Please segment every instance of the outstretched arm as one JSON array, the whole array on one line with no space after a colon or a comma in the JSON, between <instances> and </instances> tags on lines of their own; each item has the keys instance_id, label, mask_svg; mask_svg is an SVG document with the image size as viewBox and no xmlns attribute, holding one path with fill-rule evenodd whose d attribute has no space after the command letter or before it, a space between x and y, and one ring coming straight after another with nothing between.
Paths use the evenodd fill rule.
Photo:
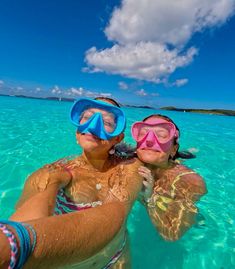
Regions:
<instances>
[{"instance_id":1,"label":"outstretched arm","mask_svg":"<svg viewBox=\"0 0 235 269\"><path fill-rule=\"evenodd\" d=\"M147 210L153 223L156 227L158 231L165 240L173 241L179 239L195 222L195 218L198 212L195 202L199 200L200 197L206 193L206 187L204 181L199 175L191 173L193 174L186 174L176 178L172 183L166 193L164 194L158 192L159 188L156 188L150 200L146 205Z\"/></svg>"},{"instance_id":2,"label":"outstretched arm","mask_svg":"<svg viewBox=\"0 0 235 269\"><path fill-rule=\"evenodd\" d=\"M48 165L46 165L29 176L24 186L23 192L16 206L16 212L11 216L11 220L18 221L22 221L35 219L44 217L52 215L55 205L55 201L58 190L62 187L66 185L70 182L72 175L66 166L62 165L58 162ZM23 205L27 202L27 206ZM35 195L38 198L34 199Z\"/></svg>"},{"instance_id":3,"label":"outstretched arm","mask_svg":"<svg viewBox=\"0 0 235 269\"><path fill-rule=\"evenodd\" d=\"M37 236L37 241L35 249L33 253L29 258L24 267L24 269L32 269L30 268L45 269L56 268L80 262L95 254L111 241L120 229L125 219L127 210L122 202L114 202L102 206L78 212L57 216L54 216L26 222L35 229ZM10 247L5 235L4 236L0 230L0 269L8 268L10 257Z\"/></svg>"}]
</instances>

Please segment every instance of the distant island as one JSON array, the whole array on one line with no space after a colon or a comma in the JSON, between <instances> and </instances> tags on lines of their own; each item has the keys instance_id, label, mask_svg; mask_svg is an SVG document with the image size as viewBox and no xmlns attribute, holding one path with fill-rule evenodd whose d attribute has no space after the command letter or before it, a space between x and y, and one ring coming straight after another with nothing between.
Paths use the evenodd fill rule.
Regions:
<instances>
[{"instance_id":1,"label":"distant island","mask_svg":"<svg viewBox=\"0 0 235 269\"><path fill-rule=\"evenodd\" d=\"M209 114L222 115L231 116L235 116L235 111L233 110L216 109L189 109L181 108L177 108L170 106L168 107L162 107L159 109L164 110L176 111L183 112L191 112L198 113Z\"/></svg>"},{"instance_id":2,"label":"distant island","mask_svg":"<svg viewBox=\"0 0 235 269\"><path fill-rule=\"evenodd\" d=\"M19 95L14 95L0 94L0 96L4 96L15 97L23 98L36 99L45 100L60 101L73 102L77 99L73 98L57 97L35 97L31 96Z\"/></svg>"},{"instance_id":3,"label":"distant island","mask_svg":"<svg viewBox=\"0 0 235 269\"><path fill-rule=\"evenodd\" d=\"M159 108L155 108L150 106L142 105L128 105L122 104L120 105L124 107L139 108L149 109L162 110L174 111L183 112L191 112L195 113L212 114L218 115L235 116L235 112L234 110L214 109L194 109L178 108L171 106L163 107ZM55 101L72 102L73 102L77 99L76 98L56 97L36 97L21 95L14 95L0 94L0 96L5 96L16 97L25 98L38 99Z\"/></svg>"},{"instance_id":4,"label":"distant island","mask_svg":"<svg viewBox=\"0 0 235 269\"><path fill-rule=\"evenodd\" d=\"M0 96L7 96L12 97L27 98L34 99L47 100L58 101L69 102L73 102L78 98L74 98L58 97L36 97L21 95L14 95L0 94ZM141 105L137 106L139 105L130 105L120 104L121 106L126 107L140 108L151 109L156 109L156 108L148 106Z\"/></svg>"},{"instance_id":5,"label":"distant island","mask_svg":"<svg viewBox=\"0 0 235 269\"><path fill-rule=\"evenodd\" d=\"M146 106L142 105L122 105L120 106L135 108L139 108L152 109L156 109L156 108L148 106L144 105Z\"/></svg>"}]
</instances>

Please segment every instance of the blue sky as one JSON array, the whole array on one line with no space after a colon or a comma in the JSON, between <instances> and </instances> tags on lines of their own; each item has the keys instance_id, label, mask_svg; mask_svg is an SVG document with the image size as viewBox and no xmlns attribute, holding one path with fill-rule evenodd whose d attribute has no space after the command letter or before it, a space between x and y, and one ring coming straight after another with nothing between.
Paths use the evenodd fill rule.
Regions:
<instances>
[{"instance_id":1,"label":"blue sky","mask_svg":"<svg viewBox=\"0 0 235 269\"><path fill-rule=\"evenodd\" d=\"M167 106L203 108L220 108L235 109L235 15L235 0L199 0L195 1L187 0L178 1L170 0L148 0L103 1L49 0L34 1L26 0L1 0L0 8L0 94L22 94L32 96L61 96L75 98L100 95L110 96L125 104L148 105L158 107Z\"/></svg>"}]
</instances>

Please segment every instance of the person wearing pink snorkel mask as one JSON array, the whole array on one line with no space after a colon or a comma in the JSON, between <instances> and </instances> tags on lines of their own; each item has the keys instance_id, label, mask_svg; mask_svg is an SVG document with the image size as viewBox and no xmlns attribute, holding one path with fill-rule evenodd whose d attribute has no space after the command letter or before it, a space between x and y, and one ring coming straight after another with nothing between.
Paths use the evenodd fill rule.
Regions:
<instances>
[{"instance_id":1,"label":"person wearing pink snorkel mask","mask_svg":"<svg viewBox=\"0 0 235 269\"><path fill-rule=\"evenodd\" d=\"M202 195L206 194L206 187L202 177L187 167L176 161L177 158L192 158L194 156L188 152L179 152L179 137L180 133L178 128L172 120L168 117L156 114L150 116L139 122L134 123L132 127L132 135L137 144L136 153L138 157L145 165L139 168L139 174L145 178L143 183L145 187L140 197L140 201L144 204L154 225L162 237L166 240L173 241L179 239L196 221L198 210L195 204Z\"/></svg>"}]
</instances>

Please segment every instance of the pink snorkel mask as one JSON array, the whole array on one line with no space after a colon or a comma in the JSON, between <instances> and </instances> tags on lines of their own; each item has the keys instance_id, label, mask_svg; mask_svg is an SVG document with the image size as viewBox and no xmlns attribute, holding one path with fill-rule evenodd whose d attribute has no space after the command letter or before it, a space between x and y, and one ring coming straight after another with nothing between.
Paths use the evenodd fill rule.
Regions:
<instances>
[{"instance_id":1,"label":"pink snorkel mask","mask_svg":"<svg viewBox=\"0 0 235 269\"><path fill-rule=\"evenodd\" d=\"M131 128L132 136L137 143L137 149L149 149L161 152L167 152L170 148L172 145L172 140L179 137L179 133L176 128L174 124L163 119L155 118L154 117L148 119L144 122L137 122L132 125L132 130Z\"/></svg>"}]
</instances>

